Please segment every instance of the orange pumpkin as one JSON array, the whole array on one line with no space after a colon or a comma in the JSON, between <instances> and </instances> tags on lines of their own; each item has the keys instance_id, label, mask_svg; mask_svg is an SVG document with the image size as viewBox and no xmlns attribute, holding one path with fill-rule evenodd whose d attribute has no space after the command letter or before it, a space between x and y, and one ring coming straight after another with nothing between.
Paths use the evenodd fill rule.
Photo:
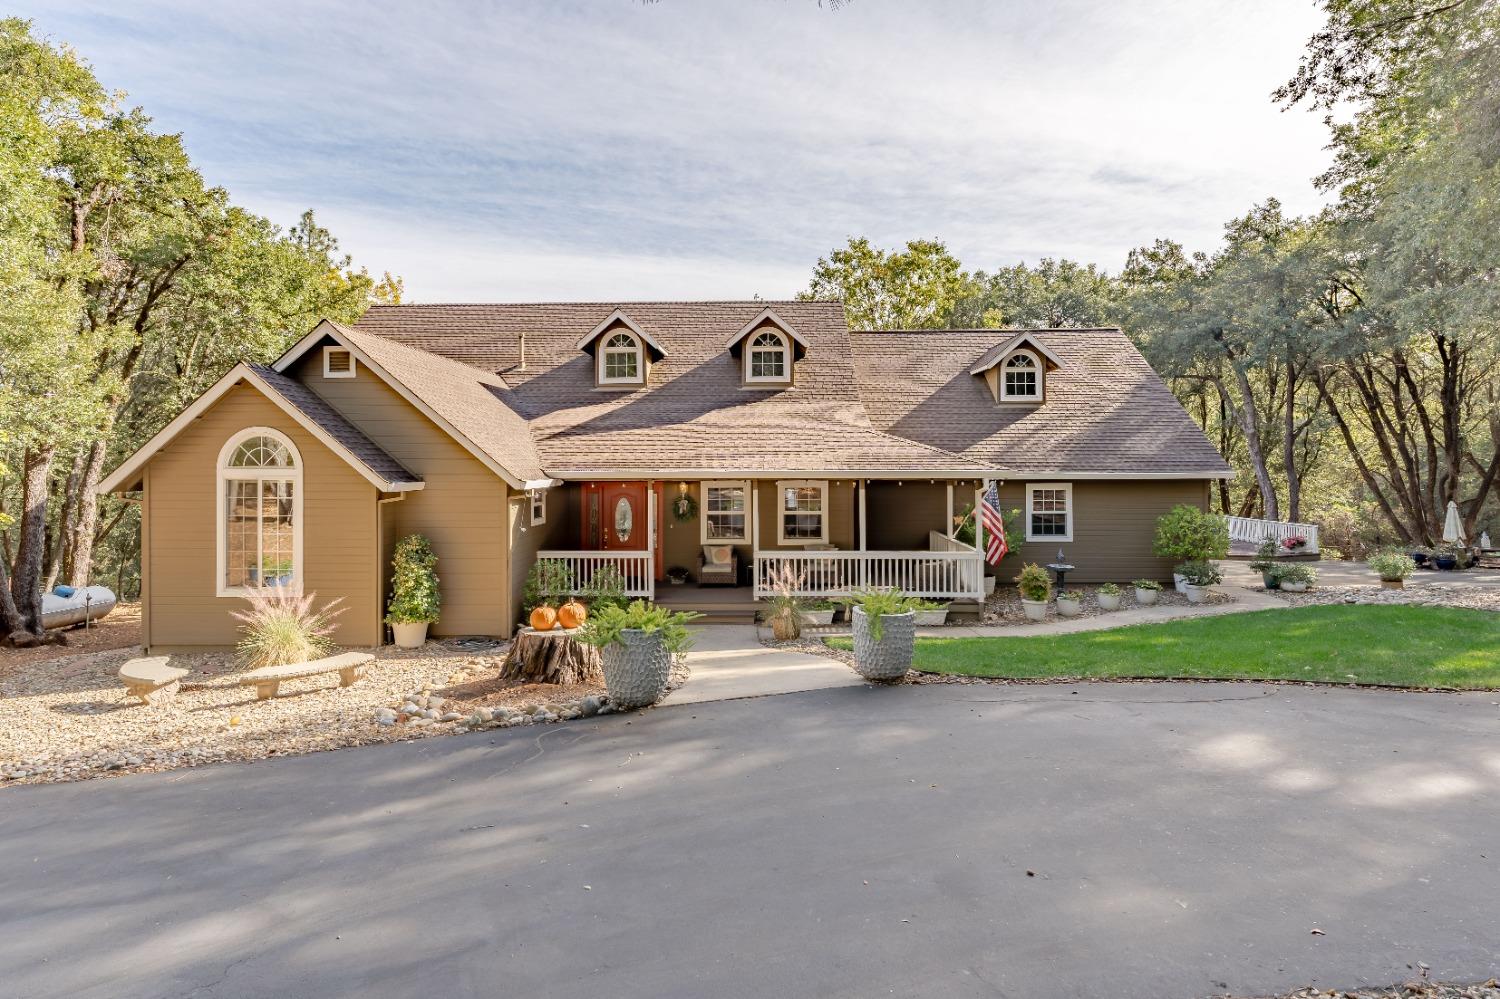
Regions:
<instances>
[{"instance_id":1,"label":"orange pumpkin","mask_svg":"<svg viewBox=\"0 0 1500 999\"><path fill-rule=\"evenodd\" d=\"M557 623L557 613L552 607L545 605L535 607L530 616L530 626L537 631L548 631L553 630Z\"/></svg>"},{"instance_id":2,"label":"orange pumpkin","mask_svg":"<svg viewBox=\"0 0 1500 999\"><path fill-rule=\"evenodd\" d=\"M582 626L587 618L587 608L575 599L571 598L558 609L557 614L558 621L564 629L572 629Z\"/></svg>"}]
</instances>

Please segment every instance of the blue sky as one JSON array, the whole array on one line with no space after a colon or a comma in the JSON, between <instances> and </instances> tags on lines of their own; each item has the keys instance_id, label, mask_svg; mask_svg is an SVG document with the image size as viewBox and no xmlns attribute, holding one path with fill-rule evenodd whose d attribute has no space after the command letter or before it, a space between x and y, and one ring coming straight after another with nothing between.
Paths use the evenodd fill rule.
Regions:
<instances>
[{"instance_id":1,"label":"blue sky","mask_svg":"<svg viewBox=\"0 0 1500 999\"><path fill-rule=\"evenodd\" d=\"M888 245L936 235L972 269L1064 255L1118 269L1130 247L1164 236L1211 249L1227 219L1272 194L1297 213L1323 204L1310 179L1327 164L1325 128L1314 114L1277 110L1267 96L1293 70L1305 39L1321 22L1310 0L1002 0L857 0L835 13L806 0L420 2L279 0L250 3L12 0L40 33L77 46L109 87L127 91L167 131L181 131L196 163L240 203L286 225L311 206L363 265L404 275L409 301L787 297L805 285L815 259L854 234Z\"/></svg>"}]
</instances>

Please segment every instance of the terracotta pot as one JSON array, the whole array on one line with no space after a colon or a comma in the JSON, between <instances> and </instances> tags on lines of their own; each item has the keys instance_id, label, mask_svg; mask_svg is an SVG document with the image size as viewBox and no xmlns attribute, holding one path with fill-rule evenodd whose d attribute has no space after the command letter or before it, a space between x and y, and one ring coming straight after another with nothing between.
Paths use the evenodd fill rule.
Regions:
<instances>
[{"instance_id":1,"label":"terracotta pot","mask_svg":"<svg viewBox=\"0 0 1500 999\"><path fill-rule=\"evenodd\" d=\"M557 610L557 619L562 628L570 630L582 626L587 618L587 608L581 603L571 598Z\"/></svg>"},{"instance_id":2,"label":"terracotta pot","mask_svg":"<svg viewBox=\"0 0 1500 999\"><path fill-rule=\"evenodd\" d=\"M536 608L531 612L529 622L532 628L537 631L549 631L555 628L558 620L556 611L550 606L543 605Z\"/></svg>"},{"instance_id":3,"label":"terracotta pot","mask_svg":"<svg viewBox=\"0 0 1500 999\"><path fill-rule=\"evenodd\" d=\"M1382 588L1389 589L1404 589L1404 579L1396 579L1390 580L1382 579L1381 584Z\"/></svg>"}]
</instances>

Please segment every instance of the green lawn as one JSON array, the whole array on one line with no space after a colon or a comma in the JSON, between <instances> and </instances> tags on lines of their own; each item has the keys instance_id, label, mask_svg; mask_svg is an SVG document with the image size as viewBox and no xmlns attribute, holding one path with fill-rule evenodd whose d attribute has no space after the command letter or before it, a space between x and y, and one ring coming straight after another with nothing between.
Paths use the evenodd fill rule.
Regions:
<instances>
[{"instance_id":1,"label":"green lawn","mask_svg":"<svg viewBox=\"0 0 1500 999\"><path fill-rule=\"evenodd\" d=\"M1349 683L1476 688L1500 687L1500 613L1462 609L1392 605L1349 606L1337 605L1251 612L1056 636L918 639L914 668L927 672L1014 678L1077 677L1153 677L1304 680ZM833 638L828 644L845 649L853 647L849 638Z\"/></svg>"}]
</instances>

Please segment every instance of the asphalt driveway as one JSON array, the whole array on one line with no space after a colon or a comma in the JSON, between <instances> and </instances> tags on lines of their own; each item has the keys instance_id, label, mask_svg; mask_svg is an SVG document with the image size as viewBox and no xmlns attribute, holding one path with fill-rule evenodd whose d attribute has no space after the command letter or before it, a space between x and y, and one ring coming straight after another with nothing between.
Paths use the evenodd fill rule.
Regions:
<instances>
[{"instance_id":1,"label":"asphalt driveway","mask_svg":"<svg viewBox=\"0 0 1500 999\"><path fill-rule=\"evenodd\" d=\"M1439 978L1484 979L1500 969L1500 696L1167 683L1060 686L859 687L659 709L653 712L295 758L0 792L0 992L8 997L319 996L1062 996L1159 999L1396 981L1423 960Z\"/></svg>"}]
</instances>

